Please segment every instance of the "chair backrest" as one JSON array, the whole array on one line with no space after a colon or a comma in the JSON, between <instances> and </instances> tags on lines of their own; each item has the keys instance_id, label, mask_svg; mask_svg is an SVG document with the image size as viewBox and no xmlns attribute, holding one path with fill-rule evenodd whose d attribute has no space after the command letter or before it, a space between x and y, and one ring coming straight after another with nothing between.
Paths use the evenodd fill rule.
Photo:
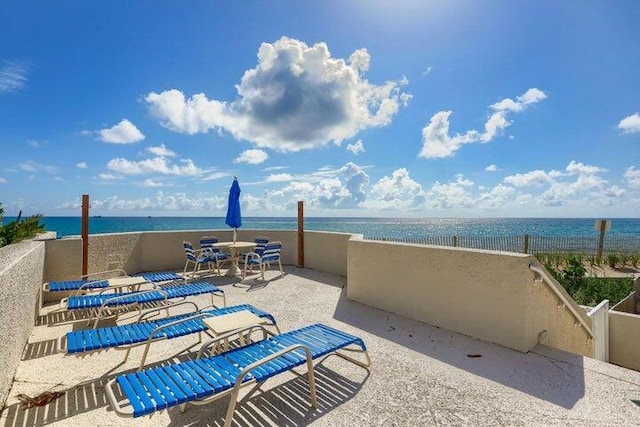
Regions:
<instances>
[{"instance_id":1,"label":"chair backrest","mask_svg":"<svg viewBox=\"0 0 640 427\"><path fill-rule=\"evenodd\" d=\"M254 241L256 244L255 249L254 247L254 252L258 254L258 255L262 255L266 246L269 242L269 238L265 236L257 236Z\"/></svg>"},{"instance_id":2,"label":"chair backrest","mask_svg":"<svg viewBox=\"0 0 640 427\"><path fill-rule=\"evenodd\" d=\"M192 245L191 242L187 241L183 241L183 245L187 259L195 262L196 258L194 250Z\"/></svg>"},{"instance_id":3,"label":"chair backrest","mask_svg":"<svg viewBox=\"0 0 640 427\"><path fill-rule=\"evenodd\" d=\"M204 254L208 253L206 252L213 253L217 253L221 251L218 247L214 246L219 241L217 237L218 236L203 236L200 240L200 246Z\"/></svg>"},{"instance_id":4,"label":"chair backrest","mask_svg":"<svg viewBox=\"0 0 640 427\"><path fill-rule=\"evenodd\" d=\"M281 251L282 247L282 243L279 241L269 242L265 247L261 258L263 262L276 261L280 258Z\"/></svg>"}]
</instances>

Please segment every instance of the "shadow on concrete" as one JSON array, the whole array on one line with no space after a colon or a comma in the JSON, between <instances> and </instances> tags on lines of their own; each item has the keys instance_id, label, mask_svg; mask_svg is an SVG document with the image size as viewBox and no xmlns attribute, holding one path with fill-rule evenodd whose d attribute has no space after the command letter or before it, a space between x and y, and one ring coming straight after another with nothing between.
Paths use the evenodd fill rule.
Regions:
<instances>
[{"instance_id":1,"label":"shadow on concrete","mask_svg":"<svg viewBox=\"0 0 640 427\"><path fill-rule=\"evenodd\" d=\"M315 375L318 406L315 410L311 406L309 388L306 376L299 376L280 384L265 390L260 390L239 402L233 417L233 426L306 426L320 419L321 417L352 399L359 392L369 375L369 371L364 369L362 378L358 381L351 380L336 371L321 364L316 365ZM177 407L169 409L171 420L170 426L199 425L206 419L206 426L223 426L229 401L228 397L202 406L188 405L185 413L180 413ZM265 386L269 387L268 381Z\"/></svg>"},{"instance_id":2,"label":"shadow on concrete","mask_svg":"<svg viewBox=\"0 0 640 427\"><path fill-rule=\"evenodd\" d=\"M536 354L536 349L527 354L459 334L358 303L347 299L344 288L334 314L335 319L353 326L361 330L427 356L471 373L565 408L570 409L584 396L585 392L583 357L544 346L544 354ZM384 323L378 320L385 319Z\"/></svg>"},{"instance_id":3,"label":"shadow on concrete","mask_svg":"<svg viewBox=\"0 0 640 427\"><path fill-rule=\"evenodd\" d=\"M29 343L25 346L25 349L21 360L30 360L39 358L44 357L58 353L57 339L51 339L51 340Z\"/></svg>"},{"instance_id":4,"label":"shadow on concrete","mask_svg":"<svg viewBox=\"0 0 640 427\"><path fill-rule=\"evenodd\" d=\"M79 414L91 411L97 408L103 407L107 405L106 398L104 392L104 387L107 382L107 378L102 378L92 381L86 382L65 390L57 390L65 393L57 399L43 406L37 406L23 410L22 404L18 403L5 407L3 411L6 415L6 421L5 426L42 426L70 418Z\"/></svg>"}]
</instances>

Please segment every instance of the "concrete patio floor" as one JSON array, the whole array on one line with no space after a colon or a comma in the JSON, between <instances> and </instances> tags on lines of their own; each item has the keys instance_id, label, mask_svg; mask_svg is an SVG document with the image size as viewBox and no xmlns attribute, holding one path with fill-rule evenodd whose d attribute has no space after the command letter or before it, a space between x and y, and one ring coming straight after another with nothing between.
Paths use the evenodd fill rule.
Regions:
<instances>
[{"instance_id":1,"label":"concrete patio floor","mask_svg":"<svg viewBox=\"0 0 640 427\"><path fill-rule=\"evenodd\" d=\"M249 303L273 314L283 331L319 321L364 338L373 363L369 371L338 358L330 358L316 368L319 408L310 410L308 389L305 378L284 374L266 382L260 391L239 405L233 420L235 425L319 426L530 425L640 425L640 373L542 346L527 354L523 354L349 301L346 297L346 278L289 266L283 279L274 271L267 272L267 282L248 280L241 283L229 278L216 276L205 279L225 289L228 305ZM4 426L215 426L223 424L228 398L204 406L188 406L184 414L176 407L134 420L118 417L107 403L103 390L106 382L117 374L136 369L143 347L134 348L126 364L120 364L125 352L110 350L79 357L58 354L56 340L67 331L85 327L86 321L69 319L51 305L44 307L33 331L16 374L7 404L0 416ZM154 344L146 363L150 365L169 359L184 360L199 347L195 335ZM64 395L45 406L23 410L15 396L20 392L32 396L45 391L63 391ZM202 307L210 304L207 296L191 297Z\"/></svg>"}]
</instances>

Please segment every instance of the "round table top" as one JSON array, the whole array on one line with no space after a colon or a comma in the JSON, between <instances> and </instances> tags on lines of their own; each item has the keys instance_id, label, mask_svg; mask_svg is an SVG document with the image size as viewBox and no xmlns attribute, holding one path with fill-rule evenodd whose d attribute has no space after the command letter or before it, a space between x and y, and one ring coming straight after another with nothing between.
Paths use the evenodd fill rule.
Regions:
<instances>
[{"instance_id":1,"label":"round table top","mask_svg":"<svg viewBox=\"0 0 640 427\"><path fill-rule=\"evenodd\" d=\"M213 245L218 247L235 248L246 248L255 247L257 243L253 242L237 241L235 243L231 241L227 242L219 242Z\"/></svg>"}]
</instances>

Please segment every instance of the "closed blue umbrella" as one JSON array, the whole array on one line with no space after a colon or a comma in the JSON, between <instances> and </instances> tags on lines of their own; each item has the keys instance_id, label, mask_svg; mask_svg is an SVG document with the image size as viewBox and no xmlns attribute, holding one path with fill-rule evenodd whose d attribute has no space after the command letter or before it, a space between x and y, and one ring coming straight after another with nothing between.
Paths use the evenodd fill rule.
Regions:
<instances>
[{"instance_id":1,"label":"closed blue umbrella","mask_svg":"<svg viewBox=\"0 0 640 427\"><path fill-rule=\"evenodd\" d=\"M229 226L234 228L234 232L233 239L234 243L236 242L237 228L242 226L242 222L240 206L240 194L241 190L236 177L234 177L234 180L230 189L229 193L228 206L226 218L225 223Z\"/></svg>"}]
</instances>

